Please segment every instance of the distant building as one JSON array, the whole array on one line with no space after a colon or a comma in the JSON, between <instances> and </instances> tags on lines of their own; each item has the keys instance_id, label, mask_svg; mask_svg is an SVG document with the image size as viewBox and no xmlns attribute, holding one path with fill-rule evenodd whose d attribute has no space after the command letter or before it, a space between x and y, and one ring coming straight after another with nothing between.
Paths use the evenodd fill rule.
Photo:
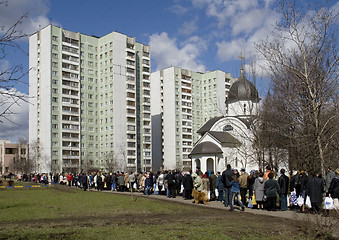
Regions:
<instances>
[{"instance_id":1,"label":"distant building","mask_svg":"<svg viewBox=\"0 0 339 240\"><path fill-rule=\"evenodd\" d=\"M27 172L30 172L29 159L28 148L29 150L28 144L12 143L10 142L12 141L4 140L0 140L0 163L1 175L6 175L10 173L15 174Z\"/></svg>"},{"instance_id":2,"label":"distant building","mask_svg":"<svg viewBox=\"0 0 339 240\"><path fill-rule=\"evenodd\" d=\"M29 42L29 81L30 85L29 92L31 102L29 112L29 141L33 152L39 153L35 156L40 172L58 172L69 171L76 172L97 169L111 171L134 171L149 170L151 166L151 120L150 85L150 47L137 42L133 38L117 32L110 33L102 37L90 36L84 34L68 31L59 27L49 25L31 36Z\"/></svg>"},{"instance_id":3,"label":"distant building","mask_svg":"<svg viewBox=\"0 0 339 240\"><path fill-rule=\"evenodd\" d=\"M215 116L226 116L226 106L225 102L228 95L229 88L236 79L232 78L230 74L218 70L210 72L203 73L187 70L177 67L172 67L154 72L151 75L152 134L152 152L153 170L164 169L191 168L191 160L189 156L193 148L194 143L199 139L198 130L206 121Z\"/></svg>"}]
</instances>

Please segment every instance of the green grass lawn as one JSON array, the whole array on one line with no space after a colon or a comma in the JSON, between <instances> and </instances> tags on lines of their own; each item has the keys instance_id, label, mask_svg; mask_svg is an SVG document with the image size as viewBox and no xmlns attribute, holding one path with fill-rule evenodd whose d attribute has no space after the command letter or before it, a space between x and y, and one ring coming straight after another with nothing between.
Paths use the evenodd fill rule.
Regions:
<instances>
[{"instance_id":1,"label":"green grass lawn","mask_svg":"<svg viewBox=\"0 0 339 240\"><path fill-rule=\"evenodd\" d=\"M302 230L302 225L295 221L237 212L231 212L185 205L135 196L133 201L130 196L93 192L87 192L58 187L58 189L49 188L35 189L0 189L0 239L253 239L311 239L310 233Z\"/></svg>"}]
</instances>

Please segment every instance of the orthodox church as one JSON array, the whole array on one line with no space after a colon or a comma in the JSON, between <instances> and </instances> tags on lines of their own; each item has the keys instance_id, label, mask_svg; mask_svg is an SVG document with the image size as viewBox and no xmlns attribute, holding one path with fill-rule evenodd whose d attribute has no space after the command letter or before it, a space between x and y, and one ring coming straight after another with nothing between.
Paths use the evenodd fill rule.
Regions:
<instances>
[{"instance_id":1,"label":"orthodox church","mask_svg":"<svg viewBox=\"0 0 339 240\"><path fill-rule=\"evenodd\" d=\"M259 169L255 160L257 156L253 148L253 127L256 121L259 101L258 91L253 83L247 80L242 69L241 73L237 81L231 86L226 103L227 109L226 116L212 118L199 129L198 133L201 137L195 144L194 148L190 154L192 170L194 171L198 166L202 172L211 171L217 172L225 170L227 164L231 164L232 168L239 169L244 168L248 172L253 169Z\"/></svg>"}]
</instances>

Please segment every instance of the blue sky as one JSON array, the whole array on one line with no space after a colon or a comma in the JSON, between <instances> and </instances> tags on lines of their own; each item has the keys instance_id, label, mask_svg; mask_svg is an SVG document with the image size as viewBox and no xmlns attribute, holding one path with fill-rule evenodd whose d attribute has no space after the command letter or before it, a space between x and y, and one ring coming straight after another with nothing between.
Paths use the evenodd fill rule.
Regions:
<instances>
[{"instance_id":1,"label":"blue sky","mask_svg":"<svg viewBox=\"0 0 339 240\"><path fill-rule=\"evenodd\" d=\"M270 35L274 23L280 20L281 16L273 9L277 6L276 0L95 0L8 0L6 4L0 5L0 33L13 24L22 14L28 13L20 27L23 32L31 34L50 23L54 24L68 30L89 35L103 36L113 31L117 31L132 37L136 37L136 41L151 45L151 57L152 71L172 66L177 66L196 71L212 71L218 69L229 73L236 78L240 72L240 61L238 57L242 51L248 64L256 53L254 44ZM15 141L21 136L28 138L28 104L21 104L16 110L18 114L14 115L12 120L20 125L14 125L8 122L0 123L0 139L6 138ZM25 52L10 48L6 57L0 60L0 68L4 69L19 64L23 65L24 71L28 71L28 38L19 41ZM263 71L257 65L256 70L258 75L257 82L259 94L264 95L268 88ZM23 78L23 83L13 86L22 93L28 94L28 75ZM339 9L338 1L333 1L333 7ZM261 60L256 58L258 65L260 65Z\"/></svg>"}]
</instances>

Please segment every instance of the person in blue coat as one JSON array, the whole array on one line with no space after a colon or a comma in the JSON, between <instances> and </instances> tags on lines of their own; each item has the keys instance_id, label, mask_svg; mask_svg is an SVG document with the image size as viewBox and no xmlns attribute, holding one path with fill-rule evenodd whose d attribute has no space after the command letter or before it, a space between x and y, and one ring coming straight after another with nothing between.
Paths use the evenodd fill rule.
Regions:
<instances>
[{"instance_id":1,"label":"person in blue coat","mask_svg":"<svg viewBox=\"0 0 339 240\"><path fill-rule=\"evenodd\" d=\"M234 211L234 201L236 196L237 198L237 200L240 206L241 206L241 210L243 211L245 210L245 206L244 205L240 199L240 194L239 196L240 188L240 184L239 180L235 174L232 178L234 178L233 179L230 184L231 186L231 198L230 211Z\"/></svg>"}]
</instances>

